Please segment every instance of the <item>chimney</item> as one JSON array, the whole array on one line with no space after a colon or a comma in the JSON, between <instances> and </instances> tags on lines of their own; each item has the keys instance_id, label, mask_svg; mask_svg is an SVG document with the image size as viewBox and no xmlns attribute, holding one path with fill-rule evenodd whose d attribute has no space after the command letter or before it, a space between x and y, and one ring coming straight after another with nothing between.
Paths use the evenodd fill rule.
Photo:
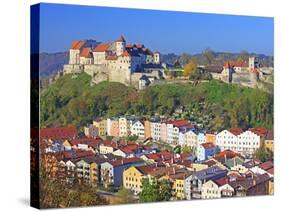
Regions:
<instances>
[{"instance_id":1,"label":"chimney","mask_svg":"<svg viewBox=\"0 0 281 212\"><path fill-rule=\"evenodd\" d=\"M176 174L176 171L174 166L173 169L173 174Z\"/></svg>"},{"instance_id":2,"label":"chimney","mask_svg":"<svg viewBox=\"0 0 281 212\"><path fill-rule=\"evenodd\" d=\"M121 164L123 165L124 164L124 160L122 158L121 160Z\"/></svg>"}]
</instances>

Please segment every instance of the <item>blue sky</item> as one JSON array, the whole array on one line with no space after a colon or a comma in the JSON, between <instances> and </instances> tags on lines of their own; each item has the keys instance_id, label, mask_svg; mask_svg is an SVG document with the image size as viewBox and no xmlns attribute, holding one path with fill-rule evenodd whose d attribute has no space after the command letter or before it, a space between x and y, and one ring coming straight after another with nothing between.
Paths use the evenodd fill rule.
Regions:
<instances>
[{"instance_id":1,"label":"blue sky","mask_svg":"<svg viewBox=\"0 0 281 212\"><path fill-rule=\"evenodd\" d=\"M174 53L179 54L184 52L193 54L202 52L206 48L210 48L215 51L234 52L239 52L242 50L246 50L250 52L272 55L274 46L273 40L274 23L273 18L262 17L240 16L223 15L196 13L161 11L149 10L129 9L102 7L70 5L52 4L41 4L40 11L40 52L53 52L66 51L73 40L86 39L94 39L107 42L113 41L122 34L126 39L128 43L143 43L153 51L159 51L162 53Z\"/></svg>"}]
</instances>

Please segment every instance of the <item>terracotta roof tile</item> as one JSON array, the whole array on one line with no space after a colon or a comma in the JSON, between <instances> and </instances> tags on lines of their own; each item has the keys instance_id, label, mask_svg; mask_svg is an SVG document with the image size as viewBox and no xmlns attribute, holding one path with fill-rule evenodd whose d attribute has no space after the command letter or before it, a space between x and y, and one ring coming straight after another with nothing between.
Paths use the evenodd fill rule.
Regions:
<instances>
[{"instance_id":1,"label":"terracotta roof tile","mask_svg":"<svg viewBox=\"0 0 281 212\"><path fill-rule=\"evenodd\" d=\"M241 134L242 132L243 134L243 129L241 128L231 128L227 130L233 134L233 135L237 136Z\"/></svg>"},{"instance_id":2,"label":"terracotta roof tile","mask_svg":"<svg viewBox=\"0 0 281 212\"><path fill-rule=\"evenodd\" d=\"M244 61L228 61L224 63L224 67L226 68L239 67L246 67L250 66L248 64L248 62Z\"/></svg>"},{"instance_id":3,"label":"terracotta roof tile","mask_svg":"<svg viewBox=\"0 0 281 212\"><path fill-rule=\"evenodd\" d=\"M96 47L94 50L94 52L105 52L110 46L110 44L108 43L102 43L97 46Z\"/></svg>"},{"instance_id":4,"label":"terracotta roof tile","mask_svg":"<svg viewBox=\"0 0 281 212\"><path fill-rule=\"evenodd\" d=\"M91 58L92 56L91 52L91 48L83 48L80 54L80 57Z\"/></svg>"},{"instance_id":5,"label":"terracotta roof tile","mask_svg":"<svg viewBox=\"0 0 281 212\"><path fill-rule=\"evenodd\" d=\"M215 148L215 145L211 142L207 143L204 143L200 145L203 146L204 150L205 149Z\"/></svg>"},{"instance_id":6,"label":"terracotta roof tile","mask_svg":"<svg viewBox=\"0 0 281 212\"><path fill-rule=\"evenodd\" d=\"M86 41L73 41L71 47L71 49L81 49L86 43Z\"/></svg>"},{"instance_id":7,"label":"terracotta roof tile","mask_svg":"<svg viewBox=\"0 0 281 212\"><path fill-rule=\"evenodd\" d=\"M118 57L114 55L110 55L106 57L106 60L117 60L118 58Z\"/></svg>"},{"instance_id":8,"label":"terracotta roof tile","mask_svg":"<svg viewBox=\"0 0 281 212\"><path fill-rule=\"evenodd\" d=\"M61 140L66 139L74 139L78 134L77 129L74 127L58 127L56 128L41 128L40 131L40 138L43 139Z\"/></svg>"}]
</instances>

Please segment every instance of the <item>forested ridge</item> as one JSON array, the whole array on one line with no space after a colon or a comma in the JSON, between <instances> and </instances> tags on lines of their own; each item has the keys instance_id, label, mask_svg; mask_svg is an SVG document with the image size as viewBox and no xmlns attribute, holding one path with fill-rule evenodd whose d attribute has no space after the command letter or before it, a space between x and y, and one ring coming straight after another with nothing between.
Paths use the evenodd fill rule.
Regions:
<instances>
[{"instance_id":1,"label":"forested ridge","mask_svg":"<svg viewBox=\"0 0 281 212\"><path fill-rule=\"evenodd\" d=\"M186 109L181 118L193 120L199 119L205 123L205 127L211 130L219 130L230 127L241 127L245 129L249 127L266 127L271 129L273 125L273 95L257 89L243 87L228 84L214 80L207 82L195 84L164 84L151 86L142 91L138 91L132 87L128 87L123 84L105 81L95 85L91 86L91 77L86 74L80 74L76 76L70 75L66 75L60 78L41 92L40 101L40 119L41 127L56 126L75 125L79 127L91 122L94 118L101 117L111 117L128 114L150 117L156 115L160 115L173 116L176 108L182 106Z\"/></svg>"}]
</instances>

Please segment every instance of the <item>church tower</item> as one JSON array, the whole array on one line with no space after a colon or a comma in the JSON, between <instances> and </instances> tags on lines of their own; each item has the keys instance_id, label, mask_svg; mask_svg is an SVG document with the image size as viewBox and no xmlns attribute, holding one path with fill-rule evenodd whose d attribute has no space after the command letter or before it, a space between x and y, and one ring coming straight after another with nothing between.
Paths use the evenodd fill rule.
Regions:
<instances>
[{"instance_id":1,"label":"church tower","mask_svg":"<svg viewBox=\"0 0 281 212\"><path fill-rule=\"evenodd\" d=\"M126 42L123 36L121 36L115 41L116 49L116 55L119 56L123 54L125 50L126 46Z\"/></svg>"}]
</instances>

